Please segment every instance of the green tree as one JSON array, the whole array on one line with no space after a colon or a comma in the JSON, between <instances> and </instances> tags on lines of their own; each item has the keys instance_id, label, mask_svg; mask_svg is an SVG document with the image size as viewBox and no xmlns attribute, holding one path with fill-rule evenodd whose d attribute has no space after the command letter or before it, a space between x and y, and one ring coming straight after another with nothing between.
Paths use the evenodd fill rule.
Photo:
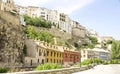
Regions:
<instances>
[{"instance_id":1,"label":"green tree","mask_svg":"<svg viewBox=\"0 0 120 74\"><path fill-rule=\"evenodd\" d=\"M39 17L32 18L30 17L26 14L23 15L23 16L28 26L29 25L40 27L51 28L51 27L53 24L49 21L44 20L43 18Z\"/></svg>"},{"instance_id":2,"label":"green tree","mask_svg":"<svg viewBox=\"0 0 120 74\"><path fill-rule=\"evenodd\" d=\"M111 51L111 59L120 59L120 41L113 41Z\"/></svg>"},{"instance_id":3,"label":"green tree","mask_svg":"<svg viewBox=\"0 0 120 74\"><path fill-rule=\"evenodd\" d=\"M89 39L91 42L91 43L96 44L98 43L98 41L96 37L94 37L90 36Z\"/></svg>"},{"instance_id":4,"label":"green tree","mask_svg":"<svg viewBox=\"0 0 120 74\"><path fill-rule=\"evenodd\" d=\"M54 39L53 41L54 36L49 32L45 31L41 31L37 32L35 31L33 26L27 26L25 30L24 31L26 34L28 38L35 39L47 42L52 43L53 43Z\"/></svg>"}]
</instances>

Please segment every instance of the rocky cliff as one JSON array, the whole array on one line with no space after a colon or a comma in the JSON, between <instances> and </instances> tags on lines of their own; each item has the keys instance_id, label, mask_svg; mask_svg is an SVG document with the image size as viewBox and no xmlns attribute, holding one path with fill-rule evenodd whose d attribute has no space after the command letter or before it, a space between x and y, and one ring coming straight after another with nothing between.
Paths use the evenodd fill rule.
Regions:
<instances>
[{"instance_id":1,"label":"rocky cliff","mask_svg":"<svg viewBox=\"0 0 120 74\"><path fill-rule=\"evenodd\" d=\"M15 23L20 23L18 22L17 21L20 19L15 17L17 16L15 15L9 14L9 12L3 12L2 14L0 10L0 66L4 66L2 65L8 66L15 65L13 66L20 65L21 62L22 64L24 53L23 55L24 40L24 32L22 30L21 25ZM8 20L9 17L11 20ZM18 20L16 21L14 20Z\"/></svg>"}]
</instances>

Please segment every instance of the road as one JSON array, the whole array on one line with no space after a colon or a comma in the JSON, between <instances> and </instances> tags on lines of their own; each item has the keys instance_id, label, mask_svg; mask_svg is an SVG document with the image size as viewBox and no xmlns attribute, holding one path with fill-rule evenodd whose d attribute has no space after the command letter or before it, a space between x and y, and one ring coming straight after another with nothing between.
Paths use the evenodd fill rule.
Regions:
<instances>
[{"instance_id":1,"label":"road","mask_svg":"<svg viewBox=\"0 0 120 74\"><path fill-rule=\"evenodd\" d=\"M115 65L111 64L109 65L98 65L91 69L84 71L73 73L74 74L120 74L120 64L113 64Z\"/></svg>"}]
</instances>

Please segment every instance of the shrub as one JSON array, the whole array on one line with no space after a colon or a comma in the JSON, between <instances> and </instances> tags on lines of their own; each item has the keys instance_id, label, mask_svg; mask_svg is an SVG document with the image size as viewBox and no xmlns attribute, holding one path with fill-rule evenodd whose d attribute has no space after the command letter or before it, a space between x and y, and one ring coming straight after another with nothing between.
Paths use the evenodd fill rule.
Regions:
<instances>
[{"instance_id":1,"label":"shrub","mask_svg":"<svg viewBox=\"0 0 120 74\"><path fill-rule=\"evenodd\" d=\"M109 62L105 61L104 61L98 58L90 58L92 59L83 60L85 61L81 62L81 65L85 65L94 64L107 64Z\"/></svg>"},{"instance_id":2,"label":"shrub","mask_svg":"<svg viewBox=\"0 0 120 74\"><path fill-rule=\"evenodd\" d=\"M28 38L35 39L43 41L50 43L51 43L55 40L53 40L54 37L50 32L46 31L38 31L38 32L34 30L34 27L32 26L27 26L24 30L24 31Z\"/></svg>"},{"instance_id":3,"label":"shrub","mask_svg":"<svg viewBox=\"0 0 120 74\"><path fill-rule=\"evenodd\" d=\"M107 61L103 61L102 65L103 64L106 65L110 63Z\"/></svg>"},{"instance_id":4,"label":"shrub","mask_svg":"<svg viewBox=\"0 0 120 74\"><path fill-rule=\"evenodd\" d=\"M120 62L117 60L110 60L110 64L118 64Z\"/></svg>"},{"instance_id":5,"label":"shrub","mask_svg":"<svg viewBox=\"0 0 120 74\"><path fill-rule=\"evenodd\" d=\"M0 68L0 73L5 73L9 70L5 68Z\"/></svg>"},{"instance_id":6,"label":"shrub","mask_svg":"<svg viewBox=\"0 0 120 74\"><path fill-rule=\"evenodd\" d=\"M91 63L95 63L99 64L103 62L101 59L97 58L93 58L91 61Z\"/></svg>"},{"instance_id":7,"label":"shrub","mask_svg":"<svg viewBox=\"0 0 120 74\"><path fill-rule=\"evenodd\" d=\"M37 66L38 67L34 70L45 70L56 69L63 68L61 65L53 63L47 63Z\"/></svg>"},{"instance_id":8,"label":"shrub","mask_svg":"<svg viewBox=\"0 0 120 74\"><path fill-rule=\"evenodd\" d=\"M81 61L81 65L87 65L91 64L91 59L86 59L88 60L84 60L82 63Z\"/></svg>"},{"instance_id":9,"label":"shrub","mask_svg":"<svg viewBox=\"0 0 120 74\"><path fill-rule=\"evenodd\" d=\"M25 22L29 25L40 27L51 28L51 27L53 24L49 21L44 20L42 17L38 17L32 18L26 14L23 15L23 16L25 20Z\"/></svg>"}]
</instances>

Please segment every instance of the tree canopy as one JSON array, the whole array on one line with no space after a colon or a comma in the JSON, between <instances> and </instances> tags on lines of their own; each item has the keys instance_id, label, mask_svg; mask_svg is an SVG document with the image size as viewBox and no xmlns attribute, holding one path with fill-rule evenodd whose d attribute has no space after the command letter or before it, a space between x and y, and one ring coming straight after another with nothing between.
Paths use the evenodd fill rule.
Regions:
<instances>
[{"instance_id":1,"label":"tree canopy","mask_svg":"<svg viewBox=\"0 0 120 74\"><path fill-rule=\"evenodd\" d=\"M111 59L120 59L120 41L114 41L112 42L111 55Z\"/></svg>"},{"instance_id":2,"label":"tree canopy","mask_svg":"<svg viewBox=\"0 0 120 74\"><path fill-rule=\"evenodd\" d=\"M89 39L91 42L91 43L96 44L98 43L98 41L96 37L90 36Z\"/></svg>"},{"instance_id":3,"label":"tree canopy","mask_svg":"<svg viewBox=\"0 0 120 74\"><path fill-rule=\"evenodd\" d=\"M51 27L53 24L49 21L44 20L43 18L39 17L32 18L26 14L23 15L25 21L27 25L30 25L40 27L51 28Z\"/></svg>"},{"instance_id":4,"label":"tree canopy","mask_svg":"<svg viewBox=\"0 0 120 74\"><path fill-rule=\"evenodd\" d=\"M54 36L50 33L46 31L41 31L37 32L35 31L33 26L27 26L24 31L26 34L28 38L36 39L39 40L47 42L52 43L53 41Z\"/></svg>"}]
</instances>

